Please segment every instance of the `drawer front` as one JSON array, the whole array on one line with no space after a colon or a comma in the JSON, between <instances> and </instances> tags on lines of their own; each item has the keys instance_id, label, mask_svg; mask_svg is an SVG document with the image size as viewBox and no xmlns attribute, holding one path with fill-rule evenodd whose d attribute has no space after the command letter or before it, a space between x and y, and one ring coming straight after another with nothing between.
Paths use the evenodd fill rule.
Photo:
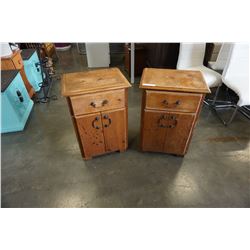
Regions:
<instances>
[{"instance_id":1,"label":"drawer front","mask_svg":"<svg viewBox=\"0 0 250 250\"><path fill-rule=\"evenodd\" d=\"M152 91L146 90L146 109L166 110L171 111L175 111L188 112L195 113L198 109L202 96L202 94L182 93L174 92Z\"/></svg>"},{"instance_id":2,"label":"drawer front","mask_svg":"<svg viewBox=\"0 0 250 250\"><path fill-rule=\"evenodd\" d=\"M20 53L17 53L12 59L13 62L16 68L17 69L21 69L23 67L23 63Z\"/></svg>"},{"instance_id":3,"label":"drawer front","mask_svg":"<svg viewBox=\"0 0 250 250\"><path fill-rule=\"evenodd\" d=\"M70 97L74 114L74 115L78 115L97 112L102 111L119 108L121 108L125 106L125 92L123 88L122 90L118 90L102 92L98 93L91 94L87 94L83 95Z\"/></svg>"}]
</instances>

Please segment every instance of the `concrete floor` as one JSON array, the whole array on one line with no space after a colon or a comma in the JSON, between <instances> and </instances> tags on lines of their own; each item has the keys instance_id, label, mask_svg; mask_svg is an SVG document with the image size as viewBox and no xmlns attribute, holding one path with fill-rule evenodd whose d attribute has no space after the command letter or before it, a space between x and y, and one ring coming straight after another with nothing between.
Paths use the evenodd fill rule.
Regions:
<instances>
[{"instance_id":1,"label":"concrete floor","mask_svg":"<svg viewBox=\"0 0 250 250\"><path fill-rule=\"evenodd\" d=\"M230 127L224 127L210 111L204 105L187 154L184 158L165 154L155 153L142 153L138 151L141 95L137 84L129 89L129 149L124 153L115 153L97 157L89 161L84 161L81 156L71 121L66 101L60 94L60 81L55 80L52 90L52 94L57 94L58 100L45 104L35 104L29 120L23 132L2 134L2 146L1 173L2 177L1 196L2 207L250 207L250 122L239 113ZM57 68L58 73L79 71L86 69L86 58L77 54L75 48L70 51L58 53L60 58Z\"/></svg>"}]
</instances>

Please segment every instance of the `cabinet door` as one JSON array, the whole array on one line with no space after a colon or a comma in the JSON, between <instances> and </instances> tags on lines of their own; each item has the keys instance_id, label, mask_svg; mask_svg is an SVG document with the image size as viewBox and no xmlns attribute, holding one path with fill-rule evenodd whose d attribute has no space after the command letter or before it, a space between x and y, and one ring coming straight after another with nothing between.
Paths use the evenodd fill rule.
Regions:
<instances>
[{"instance_id":1,"label":"cabinet door","mask_svg":"<svg viewBox=\"0 0 250 250\"><path fill-rule=\"evenodd\" d=\"M124 107L123 109L114 110L105 112L101 112L102 116L103 131L104 133L106 151L108 152L120 150L118 151L125 151L127 147L127 111Z\"/></svg>"},{"instance_id":2,"label":"cabinet door","mask_svg":"<svg viewBox=\"0 0 250 250\"><path fill-rule=\"evenodd\" d=\"M166 129L166 135L165 139L164 150L162 151L166 152L179 155L183 155L186 153L188 145L192 135L193 126L195 122L195 114L193 113L181 113L177 112L173 113L172 112L170 113L166 113L166 118L171 125L167 128Z\"/></svg>"},{"instance_id":3,"label":"cabinet door","mask_svg":"<svg viewBox=\"0 0 250 250\"><path fill-rule=\"evenodd\" d=\"M195 119L195 114L191 113L169 112L165 112L145 110L144 117L142 144L142 150L146 151L163 152L175 154L180 155L184 155L186 151L191 135L193 126Z\"/></svg>"},{"instance_id":4,"label":"cabinet door","mask_svg":"<svg viewBox=\"0 0 250 250\"><path fill-rule=\"evenodd\" d=\"M143 128L142 131L142 142L141 140L142 150L144 151L163 152L164 148L166 133L166 129L163 128L159 126L158 122L160 118L164 113L163 112L146 110L144 112L144 119L142 123Z\"/></svg>"},{"instance_id":5,"label":"cabinet door","mask_svg":"<svg viewBox=\"0 0 250 250\"><path fill-rule=\"evenodd\" d=\"M78 131L78 132L82 146L84 153L84 157L88 159L95 155L103 154L105 151L105 147L103 133L101 118L100 112L95 114L91 114L78 117L75 118Z\"/></svg>"}]
</instances>

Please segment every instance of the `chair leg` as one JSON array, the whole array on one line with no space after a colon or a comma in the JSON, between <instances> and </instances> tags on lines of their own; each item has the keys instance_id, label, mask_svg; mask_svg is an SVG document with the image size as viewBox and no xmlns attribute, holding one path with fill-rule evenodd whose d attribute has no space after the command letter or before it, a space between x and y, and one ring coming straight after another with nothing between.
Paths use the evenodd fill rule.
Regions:
<instances>
[{"instance_id":1,"label":"chair leg","mask_svg":"<svg viewBox=\"0 0 250 250\"><path fill-rule=\"evenodd\" d=\"M237 112L239 108L239 106L237 105L233 106L231 106L235 108L233 112L231 117L230 117L229 121L226 122L218 113L216 109L215 108L214 106L212 109L216 115L223 124L224 126L228 126L233 120L234 119Z\"/></svg>"},{"instance_id":2,"label":"chair leg","mask_svg":"<svg viewBox=\"0 0 250 250\"><path fill-rule=\"evenodd\" d=\"M203 101L206 105L210 106L214 106L216 102L221 103L219 102L225 103L225 101L217 101L217 99L220 89L222 85L218 86L217 88L213 99L204 99L204 101Z\"/></svg>"},{"instance_id":3,"label":"chair leg","mask_svg":"<svg viewBox=\"0 0 250 250\"><path fill-rule=\"evenodd\" d=\"M221 85L217 87L216 92L214 98L212 102L212 105L214 105L217 100L218 95L221 87Z\"/></svg>"},{"instance_id":4,"label":"chair leg","mask_svg":"<svg viewBox=\"0 0 250 250\"><path fill-rule=\"evenodd\" d=\"M246 106L244 106L239 109L240 113L244 115L246 118L250 119L250 108Z\"/></svg>"}]
</instances>

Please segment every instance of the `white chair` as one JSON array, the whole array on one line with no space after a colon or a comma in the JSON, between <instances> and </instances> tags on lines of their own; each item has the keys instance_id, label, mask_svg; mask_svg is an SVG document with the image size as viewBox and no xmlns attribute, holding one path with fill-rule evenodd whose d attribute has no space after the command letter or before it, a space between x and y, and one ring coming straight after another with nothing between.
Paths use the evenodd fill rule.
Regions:
<instances>
[{"instance_id":1,"label":"white chair","mask_svg":"<svg viewBox=\"0 0 250 250\"><path fill-rule=\"evenodd\" d=\"M200 70L209 88L213 87L217 87L221 85L222 83L221 75L217 72L209 68L204 66L203 63L205 52L206 44L204 43L181 43L177 65L177 69L190 70Z\"/></svg>"},{"instance_id":2,"label":"white chair","mask_svg":"<svg viewBox=\"0 0 250 250\"><path fill-rule=\"evenodd\" d=\"M110 63L110 56L109 43L85 43L86 52L87 58L88 67L90 68L103 67L109 67Z\"/></svg>"},{"instance_id":3,"label":"white chair","mask_svg":"<svg viewBox=\"0 0 250 250\"><path fill-rule=\"evenodd\" d=\"M219 51L216 61L213 62L213 61L208 62L208 66L212 69L216 71L221 71L221 73L224 69L228 59L230 53L230 49L232 45L232 43L223 43Z\"/></svg>"},{"instance_id":4,"label":"white chair","mask_svg":"<svg viewBox=\"0 0 250 250\"><path fill-rule=\"evenodd\" d=\"M218 117L220 118L224 125L230 124L235 116L238 110L250 120L249 109L246 105L250 105L250 95L249 72L249 44L236 43L231 46L229 58L227 62L222 76L222 80L225 85L232 90L238 95L239 99L236 104L232 103L231 105L224 105L224 107L228 107L230 106L235 108L234 112L228 122L224 121L217 113ZM214 107L216 111L216 108L223 107L223 105L219 105Z\"/></svg>"}]
</instances>

